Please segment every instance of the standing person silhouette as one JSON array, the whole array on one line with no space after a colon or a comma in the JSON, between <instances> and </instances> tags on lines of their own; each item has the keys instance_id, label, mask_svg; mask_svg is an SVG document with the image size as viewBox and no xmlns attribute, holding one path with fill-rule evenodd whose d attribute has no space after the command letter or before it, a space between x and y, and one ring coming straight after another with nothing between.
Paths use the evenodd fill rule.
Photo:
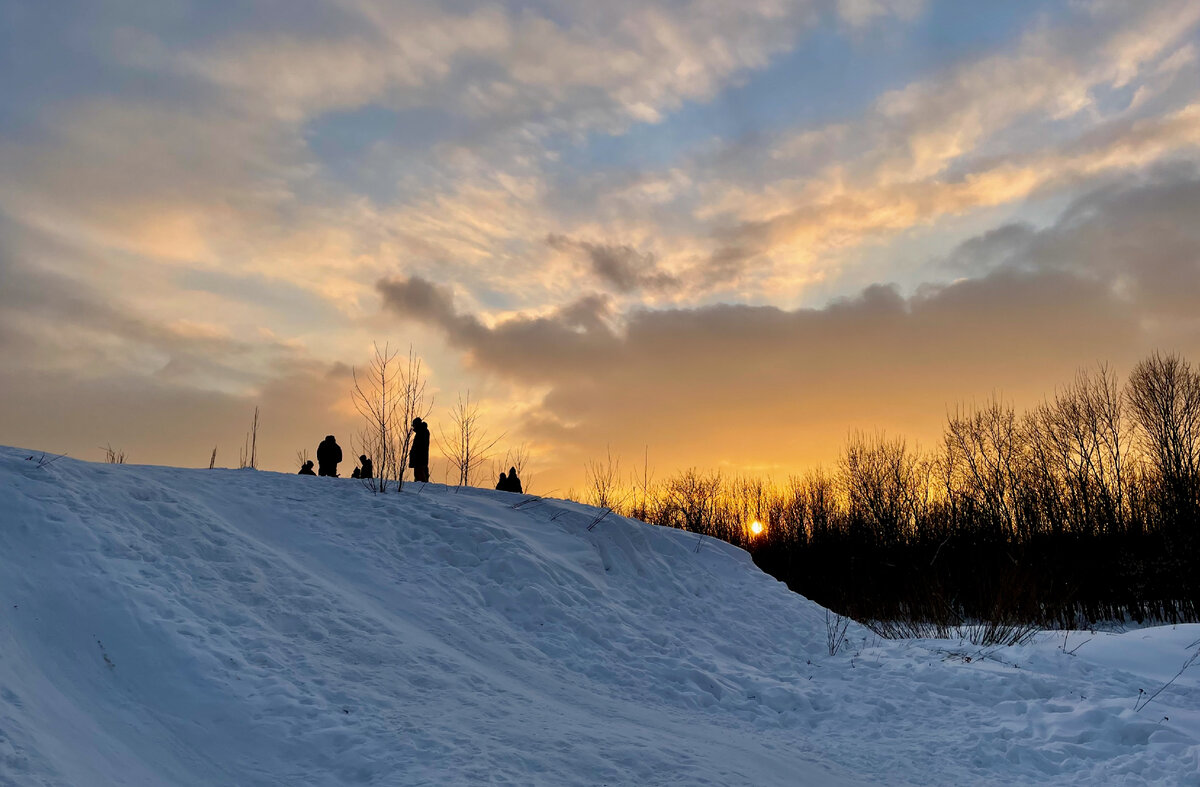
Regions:
<instances>
[{"instance_id":1,"label":"standing person silhouette","mask_svg":"<svg viewBox=\"0 0 1200 787\"><path fill-rule=\"evenodd\" d=\"M316 452L318 467L318 475L336 477L338 464L342 459L342 452L333 435L328 435L319 445Z\"/></svg>"},{"instance_id":2,"label":"standing person silhouette","mask_svg":"<svg viewBox=\"0 0 1200 787\"><path fill-rule=\"evenodd\" d=\"M429 457L430 435L428 425L419 417L413 420L412 425L414 432L409 458L409 466L414 470L414 480L426 484L429 480Z\"/></svg>"},{"instance_id":3,"label":"standing person silhouette","mask_svg":"<svg viewBox=\"0 0 1200 787\"><path fill-rule=\"evenodd\" d=\"M507 482L507 491L513 492L518 494L523 493L522 484L515 467L510 467Z\"/></svg>"}]
</instances>

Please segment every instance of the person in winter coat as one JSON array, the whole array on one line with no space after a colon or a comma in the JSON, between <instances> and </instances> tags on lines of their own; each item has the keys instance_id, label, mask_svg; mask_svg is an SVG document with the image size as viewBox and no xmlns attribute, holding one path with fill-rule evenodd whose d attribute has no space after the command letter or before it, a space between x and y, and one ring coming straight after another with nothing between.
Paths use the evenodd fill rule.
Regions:
<instances>
[{"instance_id":1,"label":"person in winter coat","mask_svg":"<svg viewBox=\"0 0 1200 787\"><path fill-rule=\"evenodd\" d=\"M342 460L342 452L333 435L328 435L319 445L316 452L318 467L318 475L337 477L337 466Z\"/></svg>"},{"instance_id":2,"label":"person in winter coat","mask_svg":"<svg viewBox=\"0 0 1200 787\"><path fill-rule=\"evenodd\" d=\"M508 479L505 473L501 472L499 476L499 479L495 489L501 491L509 491L508 483Z\"/></svg>"},{"instance_id":3,"label":"person in winter coat","mask_svg":"<svg viewBox=\"0 0 1200 787\"><path fill-rule=\"evenodd\" d=\"M359 477L365 479L369 479L373 478L373 464L371 459L370 459L364 454L359 457L361 467L359 471Z\"/></svg>"},{"instance_id":4,"label":"person in winter coat","mask_svg":"<svg viewBox=\"0 0 1200 787\"><path fill-rule=\"evenodd\" d=\"M306 460L298 472L298 474L303 475L315 476L316 474L313 469L313 460Z\"/></svg>"},{"instance_id":5,"label":"person in winter coat","mask_svg":"<svg viewBox=\"0 0 1200 787\"><path fill-rule=\"evenodd\" d=\"M409 467L413 468L415 481L428 483L429 479L429 457L430 435L428 426L420 417L413 419L412 426L414 430L413 440L409 456Z\"/></svg>"},{"instance_id":6,"label":"person in winter coat","mask_svg":"<svg viewBox=\"0 0 1200 787\"><path fill-rule=\"evenodd\" d=\"M508 483L507 490L519 494L523 492L521 481L517 474L515 467L510 467L507 482Z\"/></svg>"}]
</instances>

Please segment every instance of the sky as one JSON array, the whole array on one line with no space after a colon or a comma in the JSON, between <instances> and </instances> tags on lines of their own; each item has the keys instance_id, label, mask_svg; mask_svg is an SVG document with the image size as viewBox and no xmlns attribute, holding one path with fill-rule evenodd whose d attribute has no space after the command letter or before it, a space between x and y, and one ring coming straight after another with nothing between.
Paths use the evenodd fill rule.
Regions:
<instances>
[{"instance_id":1,"label":"sky","mask_svg":"<svg viewBox=\"0 0 1200 787\"><path fill-rule=\"evenodd\" d=\"M612 454L628 472L647 464L662 476L686 467L782 476L834 461L850 429L878 429L933 446L948 410L995 396L1025 407L1071 379L1077 369L1108 361L1120 375L1156 349L1200 360L1200 8L1192 0L974 3L948 0L499 2L385 2L381 0L65 0L0 5L0 443L99 460L109 444L133 462L190 466L235 465L255 408L260 408L259 467L288 472L330 432L347 448L361 425L350 398L352 371L369 363L374 342L420 355L428 375L435 439L449 426L449 407L469 391L502 451L525 446L534 491L581 487L587 461Z\"/></svg>"}]
</instances>

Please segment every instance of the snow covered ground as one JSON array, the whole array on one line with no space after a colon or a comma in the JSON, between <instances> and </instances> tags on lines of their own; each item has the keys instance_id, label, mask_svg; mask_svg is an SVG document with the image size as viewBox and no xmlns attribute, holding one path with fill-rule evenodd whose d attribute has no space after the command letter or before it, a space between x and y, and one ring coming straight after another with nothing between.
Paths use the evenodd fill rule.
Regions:
<instances>
[{"instance_id":1,"label":"snow covered ground","mask_svg":"<svg viewBox=\"0 0 1200 787\"><path fill-rule=\"evenodd\" d=\"M584 506L546 499L513 509L524 496L409 484L401 495L373 496L355 481L253 472L88 464L65 458L40 467L27 450L0 449L0 785L687 784L1200 784L1200 664L1188 669L1138 713L1139 692L1160 689L1200 646L1200 626L1161 627L1116 634L1069 633L1047 633L1029 646L986 650L956 641L880 642L864 629L850 629L851 645L834 657L827 653L824 610L759 572L742 550L697 536L609 516L588 532L596 513Z\"/></svg>"}]
</instances>

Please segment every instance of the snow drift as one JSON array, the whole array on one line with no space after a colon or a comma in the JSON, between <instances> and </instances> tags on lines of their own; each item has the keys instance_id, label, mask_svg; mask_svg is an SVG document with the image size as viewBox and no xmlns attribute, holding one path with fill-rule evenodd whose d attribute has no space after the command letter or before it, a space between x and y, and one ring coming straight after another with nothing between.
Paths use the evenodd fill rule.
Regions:
<instances>
[{"instance_id":1,"label":"snow drift","mask_svg":"<svg viewBox=\"0 0 1200 787\"><path fill-rule=\"evenodd\" d=\"M1198 646L1198 625L1101 634L1047 634L1030 646L990 651L955 641L883 642L857 627L838 656L827 654L824 610L758 571L744 551L718 542L609 515L589 531L599 512L576 504L498 492L408 484L402 494L374 495L355 481L244 471L96 465L65 459L42 465L26 451L0 448L0 785L291 785L495 783L722 784L1200 783L1200 667L1185 671L1147 707L1135 713L1140 688L1152 693L1171 679Z\"/></svg>"}]
</instances>

